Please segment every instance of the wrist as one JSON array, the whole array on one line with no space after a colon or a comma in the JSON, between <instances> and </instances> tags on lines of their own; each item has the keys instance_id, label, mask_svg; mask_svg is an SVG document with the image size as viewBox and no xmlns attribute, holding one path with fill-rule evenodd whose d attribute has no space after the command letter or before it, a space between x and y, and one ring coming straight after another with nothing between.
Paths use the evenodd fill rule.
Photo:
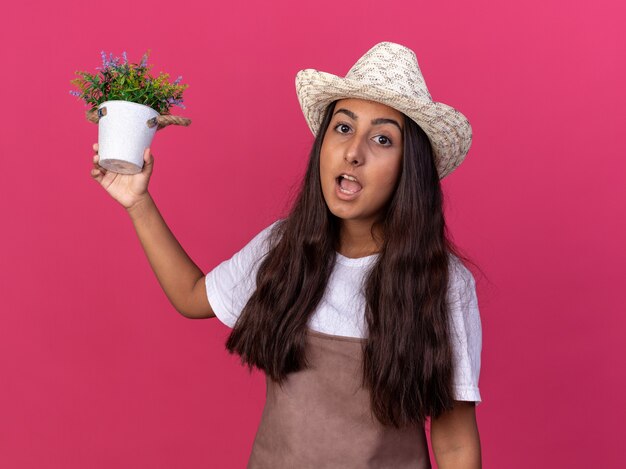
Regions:
<instances>
[{"instance_id":1,"label":"wrist","mask_svg":"<svg viewBox=\"0 0 626 469\"><path fill-rule=\"evenodd\" d=\"M153 204L153 200L148 192L147 192L136 200L133 204L126 208L127 213L129 214L132 219L140 218L150 207L151 204Z\"/></svg>"}]
</instances>

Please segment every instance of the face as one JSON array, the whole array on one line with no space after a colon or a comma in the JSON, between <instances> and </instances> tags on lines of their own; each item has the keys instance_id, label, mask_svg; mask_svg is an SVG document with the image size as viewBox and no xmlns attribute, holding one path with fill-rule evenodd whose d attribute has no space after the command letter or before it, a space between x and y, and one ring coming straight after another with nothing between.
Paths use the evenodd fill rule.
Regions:
<instances>
[{"instance_id":1,"label":"face","mask_svg":"<svg viewBox=\"0 0 626 469\"><path fill-rule=\"evenodd\" d=\"M330 211L344 222L350 221L371 224L378 220L393 193L401 171L403 151L403 114L396 110L383 104L359 99L345 99L337 102L322 144L320 158L320 176L323 195Z\"/></svg>"}]
</instances>

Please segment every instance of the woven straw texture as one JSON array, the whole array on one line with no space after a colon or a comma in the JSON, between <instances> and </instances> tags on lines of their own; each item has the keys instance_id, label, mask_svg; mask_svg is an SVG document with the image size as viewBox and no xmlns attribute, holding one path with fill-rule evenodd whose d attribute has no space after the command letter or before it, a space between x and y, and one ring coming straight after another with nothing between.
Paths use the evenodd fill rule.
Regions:
<instances>
[{"instance_id":1,"label":"woven straw texture","mask_svg":"<svg viewBox=\"0 0 626 469\"><path fill-rule=\"evenodd\" d=\"M306 120L312 132L316 135L321 125L326 108L333 101L346 98L356 98L374 101L387 105L403 113L417 123L429 137L440 179L448 175L461 164L470 148L472 139L472 131L471 126L465 116L455 109L445 104L433 101L420 70L415 53L406 47L389 42L383 42L376 45L362 56L344 77L311 69L301 70L296 77L296 89L299 101Z\"/></svg>"}]
</instances>

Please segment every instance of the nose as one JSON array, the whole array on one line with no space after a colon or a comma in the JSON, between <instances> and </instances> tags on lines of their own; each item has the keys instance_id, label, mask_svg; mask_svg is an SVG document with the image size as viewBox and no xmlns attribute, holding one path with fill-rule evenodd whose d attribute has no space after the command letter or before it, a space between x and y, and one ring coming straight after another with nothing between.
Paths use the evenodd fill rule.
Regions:
<instances>
[{"instance_id":1,"label":"nose","mask_svg":"<svg viewBox=\"0 0 626 469\"><path fill-rule=\"evenodd\" d=\"M361 148L363 143L361 138L355 137L349 143L347 147L345 152L344 159L347 163L353 166L360 166L364 161L364 153Z\"/></svg>"}]
</instances>

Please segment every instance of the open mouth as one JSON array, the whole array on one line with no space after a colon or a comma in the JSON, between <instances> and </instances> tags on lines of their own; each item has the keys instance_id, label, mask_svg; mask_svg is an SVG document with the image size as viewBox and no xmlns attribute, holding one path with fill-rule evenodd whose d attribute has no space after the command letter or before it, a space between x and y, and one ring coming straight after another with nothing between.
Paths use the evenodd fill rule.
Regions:
<instances>
[{"instance_id":1,"label":"open mouth","mask_svg":"<svg viewBox=\"0 0 626 469\"><path fill-rule=\"evenodd\" d=\"M340 191L346 194L350 195L355 194L360 191L362 187L355 177L346 174L342 174L336 178L337 184Z\"/></svg>"}]
</instances>

